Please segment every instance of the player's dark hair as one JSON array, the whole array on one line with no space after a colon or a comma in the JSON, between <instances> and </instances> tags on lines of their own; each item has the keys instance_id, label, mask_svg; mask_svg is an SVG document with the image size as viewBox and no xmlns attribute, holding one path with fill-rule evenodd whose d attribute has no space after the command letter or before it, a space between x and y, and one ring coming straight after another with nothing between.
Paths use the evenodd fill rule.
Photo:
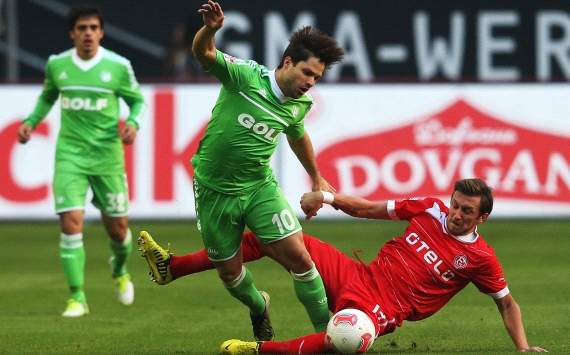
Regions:
<instances>
[{"instance_id":1,"label":"player's dark hair","mask_svg":"<svg viewBox=\"0 0 570 355\"><path fill-rule=\"evenodd\" d=\"M292 34L289 41L289 44L285 50L278 68L282 67L284 63L284 58L290 56L294 65L301 61L305 61L311 57L315 57L325 64L325 69L342 60L344 53L343 49L339 47L335 39L321 31L311 26L306 26Z\"/></svg>"},{"instance_id":2,"label":"player's dark hair","mask_svg":"<svg viewBox=\"0 0 570 355\"><path fill-rule=\"evenodd\" d=\"M104 19L103 21L102 11L97 6L85 4L79 5L74 5L67 14L68 28L70 31L74 29L76 23L80 18L91 17L96 17L99 19L101 30L104 26Z\"/></svg>"},{"instance_id":3,"label":"player's dark hair","mask_svg":"<svg viewBox=\"0 0 570 355\"><path fill-rule=\"evenodd\" d=\"M483 180L476 178L472 178L470 179L465 179L456 181L454 188L454 192L458 191L465 195L474 197L481 196L479 209L481 214L490 214L492 210L493 206L493 197L492 190Z\"/></svg>"}]
</instances>

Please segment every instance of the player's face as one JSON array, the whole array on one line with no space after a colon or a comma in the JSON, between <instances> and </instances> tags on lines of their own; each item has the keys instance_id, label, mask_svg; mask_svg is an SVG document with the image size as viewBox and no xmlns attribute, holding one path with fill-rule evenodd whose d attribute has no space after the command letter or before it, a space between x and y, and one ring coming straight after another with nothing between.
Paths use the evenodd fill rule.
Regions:
<instances>
[{"instance_id":1,"label":"player's face","mask_svg":"<svg viewBox=\"0 0 570 355\"><path fill-rule=\"evenodd\" d=\"M89 58L95 55L99 46L100 42L103 37L104 33L98 17L92 16L94 17L82 17L77 20L73 29L69 32L72 40L80 55Z\"/></svg>"},{"instance_id":2,"label":"player's face","mask_svg":"<svg viewBox=\"0 0 570 355\"><path fill-rule=\"evenodd\" d=\"M456 190L452 195L450 203L449 214L446 221L446 225L449 232L454 235L457 236L465 235L473 232L478 224L483 223L487 218L489 214L480 214L480 204L481 196L468 196Z\"/></svg>"},{"instance_id":3,"label":"player's face","mask_svg":"<svg viewBox=\"0 0 570 355\"><path fill-rule=\"evenodd\" d=\"M305 61L300 61L294 65L290 57L285 57L283 65L283 85L282 90L285 95L292 98L299 98L304 94L321 79L325 69L325 65L317 57L310 57Z\"/></svg>"}]
</instances>

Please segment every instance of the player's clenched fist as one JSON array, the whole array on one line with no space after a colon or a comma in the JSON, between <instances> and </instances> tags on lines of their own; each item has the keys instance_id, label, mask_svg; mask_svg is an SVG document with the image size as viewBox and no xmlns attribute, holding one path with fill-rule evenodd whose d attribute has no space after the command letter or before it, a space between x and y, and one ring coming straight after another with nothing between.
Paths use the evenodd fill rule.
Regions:
<instances>
[{"instance_id":1,"label":"player's clenched fist","mask_svg":"<svg viewBox=\"0 0 570 355\"><path fill-rule=\"evenodd\" d=\"M18 139L19 142L23 144L27 143L30 139L31 138L31 134L33 131L33 127L30 125L26 124L22 124L18 129L17 135Z\"/></svg>"},{"instance_id":2,"label":"player's clenched fist","mask_svg":"<svg viewBox=\"0 0 570 355\"><path fill-rule=\"evenodd\" d=\"M300 201L301 207L306 216L308 220L317 215L318 210L322 209L323 203L323 195L321 191L317 191L315 192L310 192L303 194Z\"/></svg>"},{"instance_id":3,"label":"player's clenched fist","mask_svg":"<svg viewBox=\"0 0 570 355\"><path fill-rule=\"evenodd\" d=\"M126 124L121 133L121 138L123 143L128 145L133 144L137 134L137 130L134 126Z\"/></svg>"}]
</instances>

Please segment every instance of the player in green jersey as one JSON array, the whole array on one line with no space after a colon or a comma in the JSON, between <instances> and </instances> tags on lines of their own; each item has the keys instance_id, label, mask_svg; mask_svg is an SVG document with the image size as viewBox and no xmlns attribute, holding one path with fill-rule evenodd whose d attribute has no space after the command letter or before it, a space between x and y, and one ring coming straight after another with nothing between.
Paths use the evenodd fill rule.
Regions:
<instances>
[{"instance_id":1,"label":"player in green jersey","mask_svg":"<svg viewBox=\"0 0 570 355\"><path fill-rule=\"evenodd\" d=\"M89 313L84 290L84 276L85 254L83 243L83 212L87 190L90 186L93 192L93 204L100 210L103 223L110 237L112 273L119 301L126 305L132 304L134 297L134 288L125 264L132 249L131 233L128 227L128 190L124 167L123 144L133 144L139 126L138 119L144 107L143 98L129 61L99 45L103 35L103 18L98 8L89 6L73 7L68 15L70 36L75 47L58 55L51 55L46 66L43 90L34 110L24 121L18 131L18 140L24 144L30 139L32 131L48 113L60 96L61 116L61 126L57 140L53 189L56 212L59 216L61 229L60 244L60 256L66 281L71 291L71 297L62 316L67 317L78 317ZM130 108L130 114L123 129L119 131L119 98L123 99Z\"/></svg>"},{"instance_id":2,"label":"player in green jersey","mask_svg":"<svg viewBox=\"0 0 570 355\"><path fill-rule=\"evenodd\" d=\"M307 91L318 82L327 67L341 60L343 51L333 38L311 27L306 27L294 33L277 69L269 70L253 61L246 61L232 57L217 50L214 41L215 33L223 26L224 14L218 2L209 1L197 11L203 16L204 26L196 33L193 43L193 53L207 71L214 75L223 84L205 134L192 161L195 173L194 180L195 202L199 228L209 257L215 264L219 275L229 292L249 308L255 337L259 340L273 339L274 333L269 321L267 305L269 298L267 294L256 289L251 273L243 266L240 246L242 233L246 225L260 238L266 253L292 273L296 295L305 307L316 330L324 331L329 317L326 295L322 280L303 243L301 227L292 209L282 194L270 167L270 159L278 143L278 133L285 133L290 146L311 178L313 190L331 190L330 186L321 176L316 165L311 141L304 129L303 120L312 105L312 99ZM144 242L147 232L142 232L140 241Z\"/></svg>"}]
</instances>

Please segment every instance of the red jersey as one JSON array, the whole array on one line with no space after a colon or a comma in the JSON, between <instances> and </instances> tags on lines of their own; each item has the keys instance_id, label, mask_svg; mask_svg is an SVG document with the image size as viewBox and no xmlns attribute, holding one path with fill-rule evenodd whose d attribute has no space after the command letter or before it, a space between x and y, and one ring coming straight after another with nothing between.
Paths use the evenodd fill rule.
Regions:
<instances>
[{"instance_id":1,"label":"red jersey","mask_svg":"<svg viewBox=\"0 0 570 355\"><path fill-rule=\"evenodd\" d=\"M509 292L501 266L493 250L476 231L471 235L456 237L447 232L446 221L448 209L441 200L433 198L388 201L388 212L393 219L408 220L410 223L404 234L391 240L381 248L377 257L369 266L370 275L367 281L382 311L390 322L400 325L403 320L418 320L426 318L438 311L456 294L472 281L481 292L488 294L496 299L506 296Z\"/></svg>"}]
</instances>

